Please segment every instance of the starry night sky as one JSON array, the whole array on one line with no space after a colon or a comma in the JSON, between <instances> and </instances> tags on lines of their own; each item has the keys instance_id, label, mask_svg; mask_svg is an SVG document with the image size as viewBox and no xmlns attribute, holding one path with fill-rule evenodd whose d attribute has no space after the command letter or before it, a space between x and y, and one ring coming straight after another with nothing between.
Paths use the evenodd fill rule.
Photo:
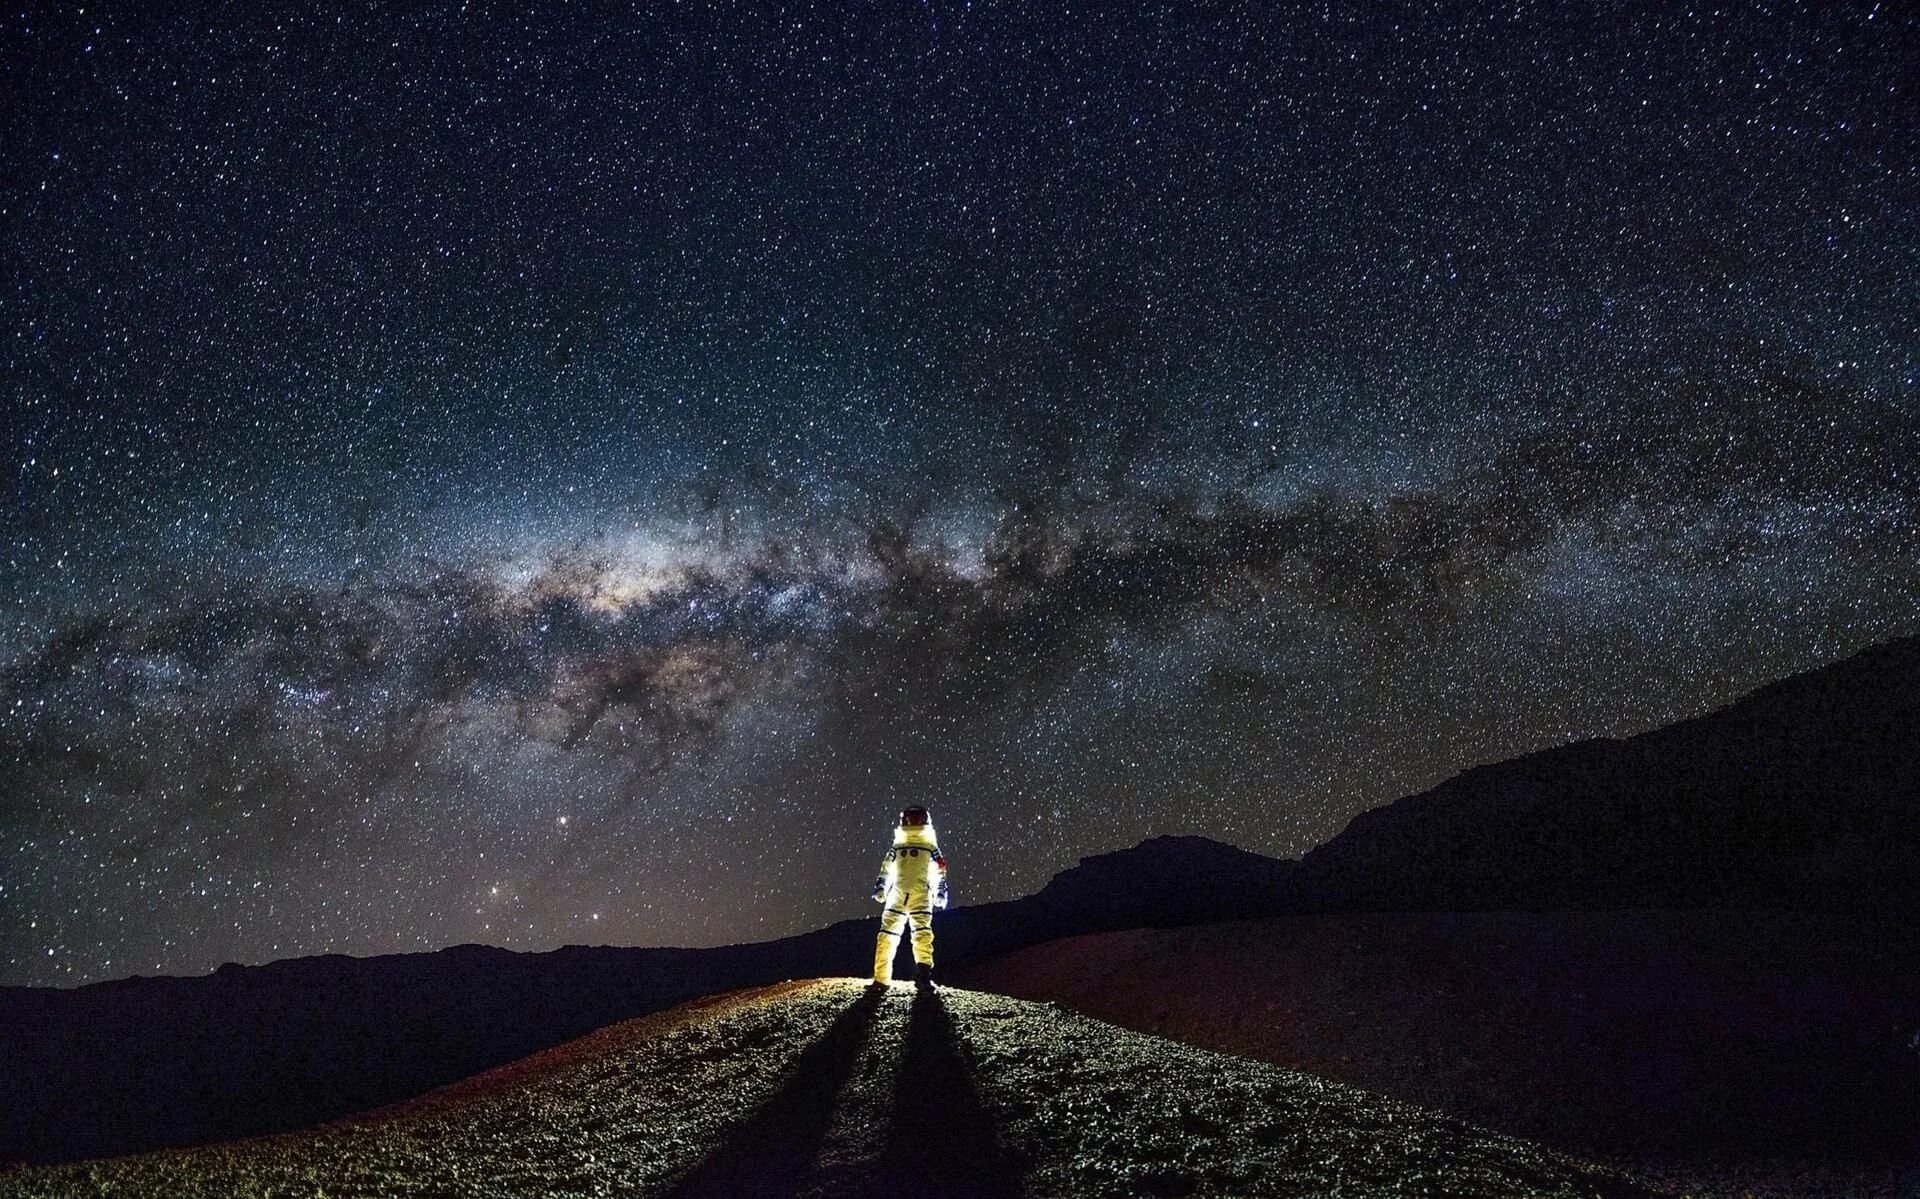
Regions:
<instances>
[{"instance_id":1,"label":"starry night sky","mask_svg":"<svg viewBox=\"0 0 1920 1199\"><path fill-rule=\"evenodd\" d=\"M899 806L932 808L963 904L1024 894L1082 855L1186 831L1295 856L1368 809L1483 761L1704 712L1763 682L1920 626L1920 137L1914 9L1886 4L1025 5L933 3L456 7L95 4L9 10L0 57L0 982L62 984L320 952L751 941L857 915Z\"/></svg>"}]
</instances>

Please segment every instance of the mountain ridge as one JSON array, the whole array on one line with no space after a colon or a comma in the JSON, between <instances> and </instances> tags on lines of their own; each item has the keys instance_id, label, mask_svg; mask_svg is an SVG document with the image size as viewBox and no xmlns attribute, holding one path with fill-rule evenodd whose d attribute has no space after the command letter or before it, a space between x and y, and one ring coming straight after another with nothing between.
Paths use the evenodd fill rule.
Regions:
<instances>
[{"instance_id":1,"label":"mountain ridge","mask_svg":"<svg viewBox=\"0 0 1920 1199\"><path fill-rule=\"evenodd\" d=\"M1302 910L1537 910L1583 907L1755 907L1848 912L1909 910L1920 894L1920 883L1905 865L1920 849L1920 637L1870 647L1836 663L1765 685L1718 710L1625 738L1587 739L1468 769L1427 790L1357 815L1342 832L1300 858L1292 897Z\"/></svg>"}]
</instances>

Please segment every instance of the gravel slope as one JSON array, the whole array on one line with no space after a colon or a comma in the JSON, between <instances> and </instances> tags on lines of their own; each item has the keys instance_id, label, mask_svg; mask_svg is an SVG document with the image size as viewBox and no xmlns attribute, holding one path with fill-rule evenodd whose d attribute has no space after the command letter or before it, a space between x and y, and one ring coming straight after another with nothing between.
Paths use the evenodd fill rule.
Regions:
<instances>
[{"instance_id":1,"label":"gravel slope","mask_svg":"<svg viewBox=\"0 0 1920 1199\"><path fill-rule=\"evenodd\" d=\"M856 979L826 979L729 994L629 1022L402 1105L295 1134L15 1172L0 1178L0 1195L230 1196L515 1195L634 1196L847 1196L897 1192L936 1196L1218 1195L1223 1196L1646 1196L1655 1192L1537 1146L1311 1076L1133 1033L1044 1004L949 988L927 999L904 987L870 992Z\"/></svg>"},{"instance_id":2,"label":"gravel slope","mask_svg":"<svg viewBox=\"0 0 1920 1199\"><path fill-rule=\"evenodd\" d=\"M1291 917L1077 937L1029 948L960 972L959 984L1067 1007L1125 1027L1330 1078L1586 1156L1625 1162L1695 1193L1750 1199L1920 1196L1920 962L1912 931L1840 916L1709 912L1373 913Z\"/></svg>"},{"instance_id":3,"label":"gravel slope","mask_svg":"<svg viewBox=\"0 0 1920 1199\"><path fill-rule=\"evenodd\" d=\"M816 986L789 984L714 997L618 1025L403 1104L303 1132L20 1171L0 1178L0 1196L100 1195L169 1197L458 1195L483 1196L658 1194L660 1181L692 1167L769 1096L805 1046L820 1039L847 1004L844 992Z\"/></svg>"},{"instance_id":4,"label":"gravel slope","mask_svg":"<svg viewBox=\"0 0 1920 1199\"><path fill-rule=\"evenodd\" d=\"M1323 1079L1124 1030L1059 1008L979 992L951 991L945 995L988 1111L1035 1195L1404 1196L1642 1196L1654 1191L1534 1145Z\"/></svg>"}]
</instances>

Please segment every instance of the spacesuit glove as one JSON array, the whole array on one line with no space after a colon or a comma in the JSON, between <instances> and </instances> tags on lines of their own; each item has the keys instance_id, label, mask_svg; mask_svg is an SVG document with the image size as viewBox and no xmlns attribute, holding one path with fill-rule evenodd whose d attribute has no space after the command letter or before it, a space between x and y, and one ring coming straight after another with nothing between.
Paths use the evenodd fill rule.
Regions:
<instances>
[{"instance_id":1,"label":"spacesuit glove","mask_svg":"<svg viewBox=\"0 0 1920 1199\"><path fill-rule=\"evenodd\" d=\"M886 901L886 885L884 879L879 879L874 885L871 896L874 902L884 904Z\"/></svg>"},{"instance_id":2,"label":"spacesuit glove","mask_svg":"<svg viewBox=\"0 0 1920 1199\"><path fill-rule=\"evenodd\" d=\"M950 905L950 892L947 884L944 880L940 883L936 899L936 906L943 911Z\"/></svg>"}]
</instances>

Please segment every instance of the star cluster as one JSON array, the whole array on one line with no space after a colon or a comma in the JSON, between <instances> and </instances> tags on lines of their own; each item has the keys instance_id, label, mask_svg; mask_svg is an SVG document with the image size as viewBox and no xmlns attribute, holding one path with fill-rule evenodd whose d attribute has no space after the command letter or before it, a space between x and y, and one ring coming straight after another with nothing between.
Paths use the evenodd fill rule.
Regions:
<instances>
[{"instance_id":1,"label":"star cluster","mask_svg":"<svg viewBox=\"0 0 1920 1199\"><path fill-rule=\"evenodd\" d=\"M1911 61L1920 19L1894 5L1028 5L937 2L870 6L691 4L574 8L63 5L8 14L0 37L0 931L0 983L61 984L329 951L748 941L858 914L891 813L910 801L933 808L963 902L1024 894L1079 856L1183 831L1292 856L1357 814L1485 760L1681 718L1920 623L1920 148Z\"/></svg>"}]
</instances>

